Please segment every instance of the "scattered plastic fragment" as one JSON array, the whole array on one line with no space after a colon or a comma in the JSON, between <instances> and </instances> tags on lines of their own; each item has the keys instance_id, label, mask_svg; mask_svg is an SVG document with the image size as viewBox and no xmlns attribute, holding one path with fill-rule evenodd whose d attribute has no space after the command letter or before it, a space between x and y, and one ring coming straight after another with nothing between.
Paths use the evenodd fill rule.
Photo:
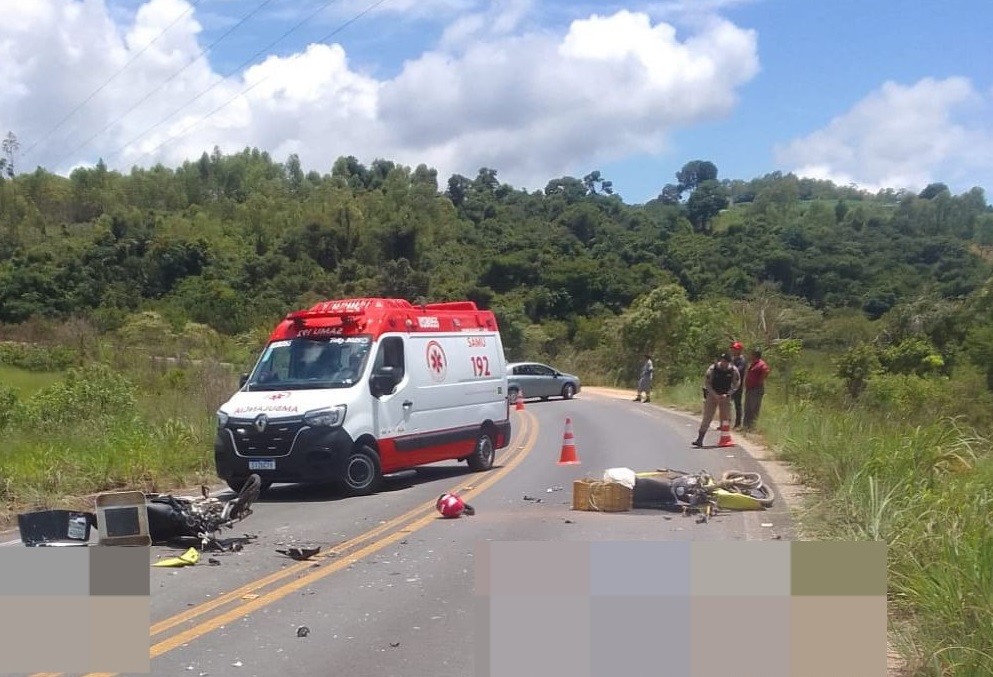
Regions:
<instances>
[{"instance_id":1,"label":"scattered plastic fragment","mask_svg":"<svg viewBox=\"0 0 993 677\"><path fill-rule=\"evenodd\" d=\"M156 562L151 566L162 567L176 567L191 566L198 563L200 555L196 548L190 547L184 554L178 557L168 558Z\"/></svg>"}]
</instances>

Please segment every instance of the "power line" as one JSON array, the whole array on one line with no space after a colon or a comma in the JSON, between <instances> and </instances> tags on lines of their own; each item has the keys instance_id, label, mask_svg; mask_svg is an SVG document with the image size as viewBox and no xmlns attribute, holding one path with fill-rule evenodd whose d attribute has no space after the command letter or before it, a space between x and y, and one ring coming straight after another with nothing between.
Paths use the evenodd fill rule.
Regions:
<instances>
[{"instance_id":1,"label":"power line","mask_svg":"<svg viewBox=\"0 0 993 677\"><path fill-rule=\"evenodd\" d=\"M174 79L196 62L213 47L245 23L274 0L264 0L260 4L209 45L198 53L195 57L182 68L174 73L162 83L153 89L121 115L110 122L99 131L91 136L85 141L63 156L56 165L69 158L112 127Z\"/></svg>"},{"instance_id":2,"label":"power line","mask_svg":"<svg viewBox=\"0 0 993 677\"><path fill-rule=\"evenodd\" d=\"M125 151L128 147L143 138L209 92L224 82L229 77L251 63L259 56L265 53L284 39L310 21L329 6L339 0L328 0L316 10L287 31L274 41L254 54L229 72L211 86L201 92L154 125L148 128L105 157L116 157Z\"/></svg>"},{"instance_id":3,"label":"power line","mask_svg":"<svg viewBox=\"0 0 993 677\"><path fill-rule=\"evenodd\" d=\"M179 133L168 138L157 146L139 156L133 164L138 164L138 160L151 156L168 143L175 140L214 115L270 78L270 75L264 77L249 87L240 92L223 104L213 110L205 116L188 126ZM388 0L377 0L377 1L338 27L327 35L322 37L318 42L325 42L354 22Z\"/></svg>"},{"instance_id":4,"label":"power line","mask_svg":"<svg viewBox=\"0 0 993 677\"><path fill-rule=\"evenodd\" d=\"M29 155L32 150L41 143L48 141L51 137L62 125L91 100L125 70L166 33L182 19L192 12L202 0L192 0L190 7L184 12L178 16L165 28L141 49L136 53L116 72L67 114L41 139L30 145L23 153L22 157Z\"/></svg>"}]
</instances>

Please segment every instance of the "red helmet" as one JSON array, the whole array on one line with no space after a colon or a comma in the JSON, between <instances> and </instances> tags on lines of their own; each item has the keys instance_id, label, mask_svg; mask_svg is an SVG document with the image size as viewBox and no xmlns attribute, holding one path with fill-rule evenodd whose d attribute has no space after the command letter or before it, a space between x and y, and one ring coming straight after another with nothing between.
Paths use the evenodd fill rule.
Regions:
<instances>
[{"instance_id":1,"label":"red helmet","mask_svg":"<svg viewBox=\"0 0 993 677\"><path fill-rule=\"evenodd\" d=\"M459 517L464 513L468 515L473 515L474 511L472 507L465 503L459 496L449 493L445 493L440 496L436 503L436 508L444 518L455 518Z\"/></svg>"}]
</instances>

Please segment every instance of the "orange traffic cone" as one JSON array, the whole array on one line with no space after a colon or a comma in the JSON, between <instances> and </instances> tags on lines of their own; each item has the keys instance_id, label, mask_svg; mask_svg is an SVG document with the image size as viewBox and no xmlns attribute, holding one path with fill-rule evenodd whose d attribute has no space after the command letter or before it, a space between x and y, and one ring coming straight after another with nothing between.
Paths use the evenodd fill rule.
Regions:
<instances>
[{"instance_id":1,"label":"orange traffic cone","mask_svg":"<svg viewBox=\"0 0 993 677\"><path fill-rule=\"evenodd\" d=\"M560 456L559 465L579 464L580 462L577 457L576 449L572 427L571 418L566 418L565 429L562 447Z\"/></svg>"},{"instance_id":2,"label":"orange traffic cone","mask_svg":"<svg viewBox=\"0 0 993 677\"><path fill-rule=\"evenodd\" d=\"M515 409L518 411L525 410L524 401L524 395L523 390L519 390L516 399L516 405Z\"/></svg>"},{"instance_id":3,"label":"orange traffic cone","mask_svg":"<svg viewBox=\"0 0 993 677\"><path fill-rule=\"evenodd\" d=\"M721 425L720 429L721 433L718 443L718 447L726 447L735 446L730 434L730 421L721 421Z\"/></svg>"}]
</instances>

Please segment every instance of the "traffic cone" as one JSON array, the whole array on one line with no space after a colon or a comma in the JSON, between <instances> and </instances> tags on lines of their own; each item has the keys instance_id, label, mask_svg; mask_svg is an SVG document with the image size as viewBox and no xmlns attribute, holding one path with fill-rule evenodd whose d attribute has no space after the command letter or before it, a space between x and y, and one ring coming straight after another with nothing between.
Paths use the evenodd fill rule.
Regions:
<instances>
[{"instance_id":1,"label":"traffic cone","mask_svg":"<svg viewBox=\"0 0 993 677\"><path fill-rule=\"evenodd\" d=\"M718 447L728 447L735 446L730 434L730 421L723 421L722 419L720 428L721 434L718 443Z\"/></svg>"},{"instance_id":2,"label":"traffic cone","mask_svg":"<svg viewBox=\"0 0 993 677\"><path fill-rule=\"evenodd\" d=\"M566 419L563 442L560 456L559 465L579 464L580 462L577 457L576 449L572 427L571 418Z\"/></svg>"},{"instance_id":3,"label":"traffic cone","mask_svg":"<svg viewBox=\"0 0 993 677\"><path fill-rule=\"evenodd\" d=\"M523 390L519 390L517 395L515 408L517 411L521 411L525 409L524 402L524 395Z\"/></svg>"}]
</instances>

